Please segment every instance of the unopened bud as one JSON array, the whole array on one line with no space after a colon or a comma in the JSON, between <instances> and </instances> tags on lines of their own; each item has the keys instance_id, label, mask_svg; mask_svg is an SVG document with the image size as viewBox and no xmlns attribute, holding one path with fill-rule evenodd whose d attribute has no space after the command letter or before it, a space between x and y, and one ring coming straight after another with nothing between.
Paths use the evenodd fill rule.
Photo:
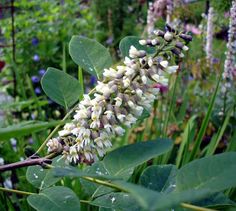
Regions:
<instances>
[{"instance_id":1,"label":"unopened bud","mask_svg":"<svg viewBox=\"0 0 236 211\"><path fill-rule=\"evenodd\" d=\"M145 40L139 40L139 44L142 45L147 45L147 41Z\"/></svg>"},{"instance_id":2,"label":"unopened bud","mask_svg":"<svg viewBox=\"0 0 236 211\"><path fill-rule=\"evenodd\" d=\"M168 32L166 32L164 36L164 39L168 42L172 40L173 38L173 37L172 33Z\"/></svg>"},{"instance_id":3,"label":"unopened bud","mask_svg":"<svg viewBox=\"0 0 236 211\"><path fill-rule=\"evenodd\" d=\"M192 41L192 36L184 34L180 34L179 37L186 41Z\"/></svg>"},{"instance_id":4,"label":"unopened bud","mask_svg":"<svg viewBox=\"0 0 236 211\"><path fill-rule=\"evenodd\" d=\"M161 37L164 37L165 33L164 32L160 30L156 30L155 32L154 30L154 34Z\"/></svg>"}]
</instances>

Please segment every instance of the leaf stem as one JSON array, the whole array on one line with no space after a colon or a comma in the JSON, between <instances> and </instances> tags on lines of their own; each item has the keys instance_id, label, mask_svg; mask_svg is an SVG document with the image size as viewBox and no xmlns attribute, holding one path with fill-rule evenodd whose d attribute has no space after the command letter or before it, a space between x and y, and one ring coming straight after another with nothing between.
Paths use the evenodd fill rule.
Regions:
<instances>
[{"instance_id":1,"label":"leaf stem","mask_svg":"<svg viewBox=\"0 0 236 211\"><path fill-rule=\"evenodd\" d=\"M81 85L82 91L81 93L85 93L84 92L84 87L83 74L83 70L79 65L78 68L78 78ZM83 97L83 94L80 96L80 101Z\"/></svg>"},{"instance_id":2,"label":"leaf stem","mask_svg":"<svg viewBox=\"0 0 236 211\"><path fill-rule=\"evenodd\" d=\"M201 207L186 203L181 203L181 205L182 207L197 211L215 211L217 210L207 208Z\"/></svg>"},{"instance_id":3,"label":"leaf stem","mask_svg":"<svg viewBox=\"0 0 236 211\"><path fill-rule=\"evenodd\" d=\"M12 189L11 189L0 187L0 191L12 193L23 195L31 195L35 194L35 193L23 191Z\"/></svg>"},{"instance_id":4,"label":"leaf stem","mask_svg":"<svg viewBox=\"0 0 236 211\"><path fill-rule=\"evenodd\" d=\"M84 203L89 204L90 202L91 201L84 200L80 200L81 203Z\"/></svg>"},{"instance_id":5,"label":"leaf stem","mask_svg":"<svg viewBox=\"0 0 236 211\"><path fill-rule=\"evenodd\" d=\"M109 182L105 181L90 177L84 176L85 177L81 177L84 179L98 184L106 186L112 188L119 190L123 192L127 192L128 191L116 185Z\"/></svg>"}]
</instances>

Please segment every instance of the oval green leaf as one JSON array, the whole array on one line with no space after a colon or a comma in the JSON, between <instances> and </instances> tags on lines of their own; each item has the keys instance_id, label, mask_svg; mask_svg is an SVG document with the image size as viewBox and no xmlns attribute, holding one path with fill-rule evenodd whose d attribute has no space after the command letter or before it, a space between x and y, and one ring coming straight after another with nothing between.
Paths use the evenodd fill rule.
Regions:
<instances>
[{"instance_id":1,"label":"oval green leaf","mask_svg":"<svg viewBox=\"0 0 236 211\"><path fill-rule=\"evenodd\" d=\"M62 71L55 68L49 67L41 80L41 84L43 89L47 96L57 103L63 106L67 109L76 103L81 95L83 94L81 86L78 80L66 73Z\"/></svg>"},{"instance_id":2,"label":"oval green leaf","mask_svg":"<svg viewBox=\"0 0 236 211\"><path fill-rule=\"evenodd\" d=\"M18 124L9 126L4 128L0 128L0 140L6 140L10 138L14 138L23 136L28 135L34 132L36 132L47 129L48 128L53 127L57 125L64 124L64 122L60 121L45 122L37 121L26 121Z\"/></svg>"},{"instance_id":3,"label":"oval green leaf","mask_svg":"<svg viewBox=\"0 0 236 211\"><path fill-rule=\"evenodd\" d=\"M102 45L96 41L92 39L87 38L80 36L73 36L69 44L69 53L75 63L77 64L90 74L95 75L99 78L102 76L103 69L106 68L110 67L112 64L112 59L110 55L108 50Z\"/></svg>"},{"instance_id":4,"label":"oval green leaf","mask_svg":"<svg viewBox=\"0 0 236 211\"><path fill-rule=\"evenodd\" d=\"M79 199L74 192L70 189L66 187L59 186L55 186L55 187L48 188L37 194L30 195L27 199L28 203L35 209L39 211L49 211L47 210L54 211L79 211L80 209L80 203Z\"/></svg>"},{"instance_id":5,"label":"oval green leaf","mask_svg":"<svg viewBox=\"0 0 236 211\"><path fill-rule=\"evenodd\" d=\"M26 177L27 180L35 187L40 189L41 190L50 186L54 184L60 180L60 177L55 177L54 173L54 169L44 169L40 166L31 166L27 168ZM65 165L65 160L60 157L57 157L53 159L52 165L56 167L64 167Z\"/></svg>"},{"instance_id":6,"label":"oval green leaf","mask_svg":"<svg viewBox=\"0 0 236 211\"><path fill-rule=\"evenodd\" d=\"M179 170L177 176L177 190L180 191L192 189L208 189L212 193L221 191L232 187L236 187L236 181L235 177L236 173L236 152L230 152L212 156L211 156L196 160L186 165Z\"/></svg>"},{"instance_id":7,"label":"oval green leaf","mask_svg":"<svg viewBox=\"0 0 236 211\"><path fill-rule=\"evenodd\" d=\"M176 185L176 178L177 168L173 165L160 165L156 166L151 166L145 169L141 176L139 181L141 185L149 189L151 189L160 192L167 193L171 192L175 189Z\"/></svg>"},{"instance_id":8,"label":"oval green leaf","mask_svg":"<svg viewBox=\"0 0 236 211\"><path fill-rule=\"evenodd\" d=\"M105 167L111 176L112 175L124 175L125 172L130 171L132 175L132 168L137 166L148 160L158 156L159 155L163 154L172 148L172 141L168 139L158 139L155 141L151 141L141 142L134 144L128 145L117 149L111 152L106 156L105 157L103 161Z\"/></svg>"}]
</instances>

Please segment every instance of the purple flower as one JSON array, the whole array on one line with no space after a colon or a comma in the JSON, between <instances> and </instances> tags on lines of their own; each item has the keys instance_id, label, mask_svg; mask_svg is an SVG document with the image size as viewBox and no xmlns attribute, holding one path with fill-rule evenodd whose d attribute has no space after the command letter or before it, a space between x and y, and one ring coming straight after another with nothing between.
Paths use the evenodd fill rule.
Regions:
<instances>
[{"instance_id":1,"label":"purple flower","mask_svg":"<svg viewBox=\"0 0 236 211\"><path fill-rule=\"evenodd\" d=\"M214 63L212 64L217 64L221 61L217 58L213 58L212 62Z\"/></svg>"},{"instance_id":2,"label":"purple flower","mask_svg":"<svg viewBox=\"0 0 236 211\"><path fill-rule=\"evenodd\" d=\"M38 83L40 79L39 78L39 77L34 75L34 76L31 77L32 82L34 83Z\"/></svg>"},{"instance_id":3,"label":"purple flower","mask_svg":"<svg viewBox=\"0 0 236 211\"><path fill-rule=\"evenodd\" d=\"M40 59L39 55L35 54L33 57L33 60L36 62L40 61Z\"/></svg>"},{"instance_id":4,"label":"purple flower","mask_svg":"<svg viewBox=\"0 0 236 211\"><path fill-rule=\"evenodd\" d=\"M38 87L36 87L35 90L34 90L37 95L41 94L41 89Z\"/></svg>"},{"instance_id":5,"label":"purple flower","mask_svg":"<svg viewBox=\"0 0 236 211\"><path fill-rule=\"evenodd\" d=\"M33 46L37 46L39 43L39 41L37 37L33 37L31 42Z\"/></svg>"},{"instance_id":6,"label":"purple flower","mask_svg":"<svg viewBox=\"0 0 236 211\"><path fill-rule=\"evenodd\" d=\"M54 103L51 99L48 99L48 104L50 105Z\"/></svg>"},{"instance_id":7,"label":"purple flower","mask_svg":"<svg viewBox=\"0 0 236 211\"><path fill-rule=\"evenodd\" d=\"M114 39L113 40L113 36L112 36L108 37L108 39L106 40L106 44L111 45Z\"/></svg>"},{"instance_id":8,"label":"purple flower","mask_svg":"<svg viewBox=\"0 0 236 211\"><path fill-rule=\"evenodd\" d=\"M36 116L35 118L35 114L32 113L31 115L31 119L35 120Z\"/></svg>"},{"instance_id":9,"label":"purple flower","mask_svg":"<svg viewBox=\"0 0 236 211\"><path fill-rule=\"evenodd\" d=\"M28 140L29 145L30 144L33 144L34 142L33 138L31 136Z\"/></svg>"},{"instance_id":10,"label":"purple flower","mask_svg":"<svg viewBox=\"0 0 236 211\"><path fill-rule=\"evenodd\" d=\"M95 76L91 76L90 79L90 85L93 86L94 86L97 81L97 78Z\"/></svg>"},{"instance_id":11,"label":"purple flower","mask_svg":"<svg viewBox=\"0 0 236 211\"><path fill-rule=\"evenodd\" d=\"M43 76L45 74L46 70L44 69L40 69L38 72L40 76Z\"/></svg>"},{"instance_id":12,"label":"purple flower","mask_svg":"<svg viewBox=\"0 0 236 211\"><path fill-rule=\"evenodd\" d=\"M160 92L163 94L167 92L168 92L168 86L166 86L160 83L158 83L154 85L155 88L159 88Z\"/></svg>"}]
</instances>

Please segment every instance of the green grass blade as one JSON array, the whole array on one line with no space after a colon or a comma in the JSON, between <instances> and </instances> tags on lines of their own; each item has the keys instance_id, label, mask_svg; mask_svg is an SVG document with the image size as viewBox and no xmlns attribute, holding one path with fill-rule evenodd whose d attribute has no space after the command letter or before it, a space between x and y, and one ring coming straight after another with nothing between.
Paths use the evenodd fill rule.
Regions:
<instances>
[{"instance_id":1,"label":"green grass blade","mask_svg":"<svg viewBox=\"0 0 236 211\"><path fill-rule=\"evenodd\" d=\"M196 139L195 142L193 149L190 156L190 161L192 161L196 156L199 151L201 142L202 140L208 125L210 118L216 98L216 97L219 87L220 82L222 77L220 73L219 79L218 79L216 87L212 97L209 105L208 110L202 123L201 127L199 131Z\"/></svg>"},{"instance_id":2,"label":"green grass blade","mask_svg":"<svg viewBox=\"0 0 236 211\"><path fill-rule=\"evenodd\" d=\"M183 160L184 155L186 150L188 150L187 146L189 145L190 139L194 138L189 136L191 136L191 132L194 127L194 121L196 118L195 114L194 116L191 117L188 122L183 133L182 140L181 145L180 143L180 148L179 148L176 160L176 163L177 167L180 167Z\"/></svg>"},{"instance_id":3,"label":"green grass blade","mask_svg":"<svg viewBox=\"0 0 236 211\"><path fill-rule=\"evenodd\" d=\"M227 116L226 116L222 126L218 131L215 138L214 139L213 141L212 139L209 145L207 150L206 155L213 155L222 137L227 126L229 122L230 117L232 113L232 109L228 112Z\"/></svg>"}]
</instances>

